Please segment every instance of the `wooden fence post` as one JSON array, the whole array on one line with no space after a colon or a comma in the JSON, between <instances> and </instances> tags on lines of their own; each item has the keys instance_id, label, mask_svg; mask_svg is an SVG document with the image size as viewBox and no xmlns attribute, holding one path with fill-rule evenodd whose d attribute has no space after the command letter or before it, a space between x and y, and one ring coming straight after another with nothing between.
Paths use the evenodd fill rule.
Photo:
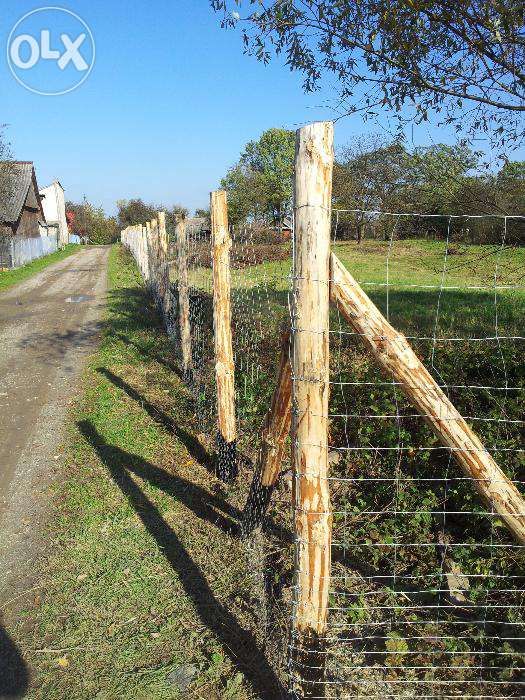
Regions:
<instances>
[{"instance_id":1,"label":"wooden fence post","mask_svg":"<svg viewBox=\"0 0 525 700\"><path fill-rule=\"evenodd\" d=\"M155 302L158 303L158 279L159 259L158 220L154 217L150 222L150 229L151 265L151 284L152 292Z\"/></svg>"},{"instance_id":2,"label":"wooden fence post","mask_svg":"<svg viewBox=\"0 0 525 700\"><path fill-rule=\"evenodd\" d=\"M231 307L230 292L231 288L230 259L231 240L228 227L226 191L213 191L210 196L213 274L213 307L218 419L217 452L218 456L217 475L225 481L230 481L236 477L238 472L237 465L234 366L231 324Z\"/></svg>"},{"instance_id":3,"label":"wooden fence post","mask_svg":"<svg viewBox=\"0 0 525 700\"><path fill-rule=\"evenodd\" d=\"M291 419L291 404L292 382L290 359L290 333L288 329L283 335L277 383L272 398L270 407L265 417L261 433L261 441L253 478L243 514L241 529L245 537L261 524L280 474L285 448L285 441L290 431Z\"/></svg>"},{"instance_id":4,"label":"wooden fence post","mask_svg":"<svg viewBox=\"0 0 525 700\"><path fill-rule=\"evenodd\" d=\"M146 286L149 288L150 283L151 267L151 259L150 257L151 253L150 230L150 222L146 222L144 229L145 232L144 237L144 264L145 268L144 277L146 282Z\"/></svg>"},{"instance_id":5,"label":"wooden fence post","mask_svg":"<svg viewBox=\"0 0 525 700\"><path fill-rule=\"evenodd\" d=\"M143 225L137 227L138 234L139 264L139 268L142 276L144 279L145 273L144 251L145 247L144 240L145 234Z\"/></svg>"},{"instance_id":6,"label":"wooden fence post","mask_svg":"<svg viewBox=\"0 0 525 700\"><path fill-rule=\"evenodd\" d=\"M180 217L177 221L176 226L178 273L179 323L183 363L183 373L185 381L190 382L192 378L192 355L191 332L189 291L188 276L188 260L186 222L184 218Z\"/></svg>"},{"instance_id":7,"label":"wooden fence post","mask_svg":"<svg viewBox=\"0 0 525 700\"><path fill-rule=\"evenodd\" d=\"M166 220L165 211L158 212L160 252L160 302L165 326L169 329L169 320L171 297L170 290L169 267L168 261L169 259L169 240L166 228Z\"/></svg>"},{"instance_id":8,"label":"wooden fence post","mask_svg":"<svg viewBox=\"0 0 525 700\"><path fill-rule=\"evenodd\" d=\"M319 122L298 129L296 139L295 170L295 210L292 325L293 427L292 433L293 447L295 522L297 542L297 592L292 643L296 673L293 681L296 698L325 698L325 641L331 558L331 531L332 521L328 477L329 331L329 274L331 195L333 160L333 123Z\"/></svg>"}]
</instances>

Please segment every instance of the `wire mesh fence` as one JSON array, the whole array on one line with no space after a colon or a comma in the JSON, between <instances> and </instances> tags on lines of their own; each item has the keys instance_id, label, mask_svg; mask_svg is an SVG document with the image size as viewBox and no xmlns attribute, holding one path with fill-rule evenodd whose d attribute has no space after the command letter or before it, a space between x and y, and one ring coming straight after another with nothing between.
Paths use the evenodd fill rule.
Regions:
<instances>
[{"instance_id":1,"label":"wire mesh fence","mask_svg":"<svg viewBox=\"0 0 525 700\"><path fill-rule=\"evenodd\" d=\"M326 642L327 677L324 697L522 697L524 682L524 549L507 530L494 506L480 498L475 478L465 475L457 464L457 450L441 443L427 423L429 417L413 407L400 378L378 369L375 359L339 312L334 310L331 323L330 476L333 516L332 573ZM379 308L386 320L407 338L414 351L453 404L480 437L485 448L512 481L522 488L524 476L523 465L523 297L524 251L513 244L525 221L510 217L444 217L404 216L385 213L334 211L332 249ZM365 217L376 228L376 237L359 244L344 239L345 224L355 227L357 217ZM491 229L493 244L477 246L464 241L465 228L475 237L479 226ZM445 413L438 417L444 423L458 419Z\"/></svg>"},{"instance_id":2,"label":"wire mesh fence","mask_svg":"<svg viewBox=\"0 0 525 700\"><path fill-rule=\"evenodd\" d=\"M521 217L420 215L358 210L329 212L330 160L323 151L327 133L312 131L297 137L306 139L309 162L296 165L295 225L291 241L277 230L252 226L225 229L212 210L212 223L188 219L166 229L163 219L123 231L122 241L131 249L155 297L179 355L182 376L195 400L199 438L211 449L215 440L217 476L237 483L229 494L245 512L238 532L246 542L247 562L255 577L252 604L259 607L261 653L266 654L282 681L284 695L297 698L410 697L523 698L525 683L524 553L523 344L525 250L518 244L525 239L525 220ZM236 448L228 453L231 464L221 468L221 442ZM313 172L317 178L314 190L300 190ZM366 234L359 244L353 239L357 229ZM220 329L226 319L232 338Z\"/></svg>"},{"instance_id":3,"label":"wire mesh fence","mask_svg":"<svg viewBox=\"0 0 525 700\"><path fill-rule=\"evenodd\" d=\"M231 278L231 319L234 368L236 420L239 452L251 461L257 448L256 441L262 417L267 409L274 384L276 364L280 350L280 328L288 318L288 293L290 274L290 243L282 240L279 234L268 228L260 230L247 226L230 228L231 245L229 266ZM212 248L209 223L199 221L195 222L190 218L185 223L188 310L187 319L190 345L188 383L198 405L203 431L213 435L217 429L217 406L214 341ZM174 314L170 324L170 331L177 342L181 363L184 362L181 343L180 310L180 268L178 261L175 226L169 231L171 243L169 265Z\"/></svg>"}]
</instances>

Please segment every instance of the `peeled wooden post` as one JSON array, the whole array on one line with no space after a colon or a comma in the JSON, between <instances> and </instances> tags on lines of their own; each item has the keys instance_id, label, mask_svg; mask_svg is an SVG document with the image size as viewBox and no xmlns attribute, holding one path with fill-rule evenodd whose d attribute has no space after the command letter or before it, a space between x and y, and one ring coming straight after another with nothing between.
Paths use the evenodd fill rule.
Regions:
<instances>
[{"instance_id":1,"label":"peeled wooden post","mask_svg":"<svg viewBox=\"0 0 525 700\"><path fill-rule=\"evenodd\" d=\"M268 506L280 473L284 455L286 438L290 432L292 380L290 361L290 334L287 330L283 335L277 383L273 393L270 407L264 420L260 438L261 442L255 467L254 476L243 513L241 530L245 537L260 525Z\"/></svg>"},{"instance_id":2,"label":"peeled wooden post","mask_svg":"<svg viewBox=\"0 0 525 700\"><path fill-rule=\"evenodd\" d=\"M495 510L519 542L525 545L525 500L516 487L507 477L484 447L481 441L450 401L418 358L404 336L392 327L336 256L331 254L331 297L339 310L371 352L380 365L390 374L444 445L451 448L451 453L467 477L471 478L474 486L484 501Z\"/></svg>"},{"instance_id":3,"label":"peeled wooden post","mask_svg":"<svg viewBox=\"0 0 525 700\"><path fill-rule=\"evenodd\" d=\"M141 226L142 234L142 274L145 281L147 284L148 274L148 260L147 251L148 247L147 238L147 229L146 225Z\"/></svg>"},{"instance_id":4,"label":"peeled wooden post","mask_svg":"<svg viewBox=\"0 0 525 700\"><path fill-rule=\"evenodd\" d=\"M150 247L151 253L150 257L151 261L151 283L152 293L156 302L158 301L158 280L159 258L158 222L156 218L150 220Z\"/></svg>"},{"instance_id":5,"label":"peeled wooden post","mask_svg":"<svg viewBox=\"0 0 525 700\"><path fill-rule=\"evenodd\" d=\"M144 228L141 224L138 228L138 238L139 264L139 268L143 279L145 275L144 250L145 246L144 243L144 239L145 235Z\"/></svg>"},{"instance_id":6,"label":"peeled wooden post","mask_svg":"<svg viewBox=\"0 0 525 700\"><path fill-rule=\"evenodd\" d=\"M155 299L157 304L161 309L161 291L162 259L161 234L158 215L152 221L154 253L154 285Z\"/></svg>"},{"instance_id":7,"label":"peeled wooden post","mask_svg":"<svg viewBox=\"0 0 525 700\"><path fill-rule=\"evenodd\" d=\"M295 163L295 242L294 249L292 327L293 418L292 431L293 448L295 519L297 542L297 594L293 633L294 659L297 672L294 682L296 695L301 698L321 698L325 696L325 638L330 577L332 521L328 478L329 331L329 270L331 199L333 159L333 126L331 122L321 122L303 127L297 132Z\"/></svg>"},{"instance_id":8,"label":"peeled wooden post","mask_svg":"<svg viewBox=\"0 0 525 700\"><path fill-rule=\"evenodd\" d=\"M147 285L149 288L150 282L151 267L150 252L150 222L146 222L144 229L144 277Z\"/></svg>"},{"instance_id":9,"label":"peeled wooden post","mask_svg":"<svg viewBox=\"0 0 525 700\"><path fill-rule=\"evenodd\" d=\"M171 297L170 290L169 267L168 261L169 255L169 240L166 228L166 223L165 212L162 211L158 213L159 231L160 257L160 302L164 321L167 327L169 326L169 320Z\"/></svg>"},{"instance_id":10,"label":"peeled wooden post","mask_svg":"<svg viewBox=\"0 0 525 700\"><path fill-rule=\"evenodd\" d=\"M191 336L190 311L188 276L187 241L186 226L185 219L181 217L177 220L176 227L178 270L179 323L183 363L183 372L185 381L190 382L192 377L192 359Z\"/></svg>"},{"instance_id":11,"label":"peeled wooden post","mask_svg":"<svg viewBox=\"0 0 525 700\"><path fill-rule=\"evenodd\" d=\"M230 254L231 240L228 228L226 191L214 191L210 196L211 231L212 236L213 286L213 306L218 418L217 453L218 460L217 471L219 478L229 482L236 477L238 472L237 463L235 401L234 368L231 323L231 307L230 292L231 286L230 263Z\"/></svg>"},{"instance_id":12,"label":"peeled wooden post","mask_svg":"<svg viewBox=\"0 0 525 700\"><path fill-rule=\"evenodd\" d=\"M136 252L136 256L138 267L142 275L142 248L141 231L141 227L135 227Z\"/></svg>"},{"instance_id":13,"label":"peeled wooden post","mask_svg":"<svg viewBox=\"0 0 525 700\"><path fill-rule=\"evenodd\" d=\"M142 276L143 276L144 272L143 263L143 235L142 228L140 225L137 229L137 252L138 266Z\"/></svg>"}]
</instances>

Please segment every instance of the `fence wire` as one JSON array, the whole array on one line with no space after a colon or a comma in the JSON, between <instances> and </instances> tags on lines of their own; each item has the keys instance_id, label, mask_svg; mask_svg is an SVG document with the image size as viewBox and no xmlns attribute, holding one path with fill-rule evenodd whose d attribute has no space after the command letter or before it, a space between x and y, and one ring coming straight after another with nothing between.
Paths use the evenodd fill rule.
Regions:
<instances>
[{"instance_id":1,"label":"fence wire","mask_svg":"<svg viewBox=\"0 0 525 700\"><path fill-rule=\"evenodd\" d=\"M289 324L288 295L290 280L291 242L289 236L268 227L243 226L230 228L231 313L235 382L235 405L237 428L237 465L239 472L237 483L229 486L229 499L242 511L245 504L247 489L252 479L260 443L260 430L274 390L281 346L282 329ZM290 484L284 486L284 493L274 501L267 517L276 526L245 539L246 562L253 579L252 604L256 606L260 627L257 631L262 653L266 653L278 675L285 670L289 627L289 601L282 601L281 591L284 579L289 577L292 557L292 539L290 527ZM202 440L211 454L214 450L213 437L217 432L217 395L215 371L213 307L212 248L209 221L187 219L185 224L188 256L189 312L191 330L192 376L189 386L195 401L195 413ZM178 350L182 354L177 317L179 273L174 230L168 228L170 235L170 276L174 315L169 328ZM289 471L288 449L283 471ZM286 523L289 529L283 536Z\"/></svg>"},{"instance_id":2,"label":"fence wire","mask_svg":"<svg viewBox=\"0 0 525 700\"><path fill-rule=\"evenodd\" d=\"M331 318L330 352L329 475L333 517L331 586L325 647L327 673L321 698L375 697L470 698L524 697L525 691L524 547L512 538L497 513L479 498L472 479L465 476L456 463L453 449L440 444L421 415L405 397L402 383L380 371L360 338L335 309ZM525 478L523 442L523 332L525 251L516 245L525 230L525 221L518 217L432 217L364 211L333 211L333 250L393 326L408 338L417 355L457 409L468 420L503 471L522 491ZM364 220L368 234L358 245L353 236ZM291 662L291 683L305 671ZM475 244L478 239L489 240L489 245ZM293 638L289 658L294 659Z\"/></svg>"},{"instance_id":3,"label":"fence wire","mask_svg":"<svg viewBox=\"0 0 525 700\"><path fill-rule=\"evenodd\" d=\"M230 255L231 285L231 315L235 369L235 386L236 412L240 452L251 462L257 447L257 438L262 418L267 410L274 386L276 364L280 349L280 329L288 318L288 293L290 274L290 243L272 229L261 229L248 226L230 229L232 244ZM211 237L208 223L199 220L195 222L190 217L186 224L190 318L193 374L191 388L199 405L203 427L214 433L217 417L213 337L213 291ZM174 230L167 226L171 241L169 265L174 314L170 324L170 331L175 339L181 334L177 325L178 289L178 266Z\"/></svg>"},{"instance_id":4,"label":"fence wire","mask_svg":"<svg viewBox=\"0 0 525 700\"><path fill-rule=\"evenodd\" d=\"M525 696L525 549L513 538L495 510L479 498L474 481L457 466L454 448L443 446L404 394L407 384L381 371L357 334L334 307L330 319L329 481L333 521L329 607L326 632L320 640L327 672L318 698L504 698ZM523 432L525 269L525 219L518 217L469 217L334 210L332 249L396 330L404 334L438 385L480 437L485 449L523 493L525 483ZM260 429L276 384L283 326L290 326L291 257L293 238L272 230L246 227L231 229L231 298L239 478L228 495L242 510L260 446ZM247 564L254 576L252 605L259 607L261 647L292 695L300 677L307 676L296 651L293 621L299 593L293 548L302 546L294 532L294 518L297 514L290 461L286 458L262 528L246 540ZM196 428L211 452L217 427L211 238L207 221L187 219L186 226L192 373L187 382L195 402ZM169 304L164 307L168 332L181 352L179 274L175 227L168 229ZM127 234L127 246L136 251L145 244L141 227ZM255 495L264 509L270 497L262 486ZM142 272L147 279L152 265L142 258ZM365 234L360 244L354 239L357 230Z\"/></svg>"}]
</instances>

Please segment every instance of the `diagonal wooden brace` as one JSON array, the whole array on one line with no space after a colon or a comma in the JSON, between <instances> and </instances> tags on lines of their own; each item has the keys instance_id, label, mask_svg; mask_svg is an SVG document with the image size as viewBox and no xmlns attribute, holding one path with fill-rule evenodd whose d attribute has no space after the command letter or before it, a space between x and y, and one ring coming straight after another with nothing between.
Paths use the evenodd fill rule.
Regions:
<instances>
[{"instance_id":1,"label":"diagonal wooden brace","mask_svg":"<svg viewBox=\"0 0 525 700\"><path fill-rule=\"evenodd\" d=\"M270 407L265 417L261 432L261 443L258 454L251 486L243 513L241 529L244 537L260 525L270 502L273 491L278 480L284 455L286 438L289 434L291 422L291 407L292 379L290 361L290 333L288 329L283 335L277 383L272 398Z\"/></svg>"},{"instance_id":2,"label":"diagonal wooden brace","mask_svg":"<svg viewBox=\"0 0 525 700\"><path fill-rule=\"evenodd\" d=\"M381 367L391 375L434 432L443 445L450 448L453 456L467 477L471 478L475 487L482 499L494 509L518 541L525 545L525 500L516 487L504 473L485 448L481 441L450 401L418 358L405 337L394 329L335 255L331 253L330 298L370 351Z\"/></svg>"}]
</instances>

